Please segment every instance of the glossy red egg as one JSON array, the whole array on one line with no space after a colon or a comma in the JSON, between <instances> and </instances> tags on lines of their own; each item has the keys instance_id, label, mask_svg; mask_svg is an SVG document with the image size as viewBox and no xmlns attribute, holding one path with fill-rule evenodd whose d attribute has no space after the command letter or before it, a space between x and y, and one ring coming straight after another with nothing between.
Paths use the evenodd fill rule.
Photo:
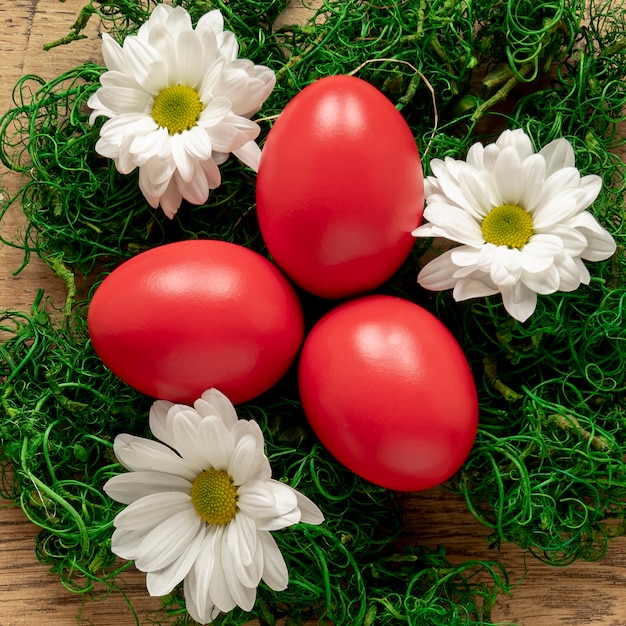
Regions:
<instances>
[{"instance_id":1,"label":"glossy red egg","mask_svg":"<svg viewBox=\"0 0 626 626\"><path fill-rule=\"evenodd\" d=\"M389 279L407 258L414 244L411 233L421 222L424 203L423 176L419 153L410 129L403 117L383 93L362 79L348 76L328 76L308 85L289 102L269 132L264 146L257 178L256 200L260 231L273 259L293 281L309 292L325 298L336 299L370 291Z\"/></svg>"},{"instance_id":2,"label":"glossy red egg","mask_svg":"<svg viewBox=\"0 0 626 626\"><path fill-rule=\"evenodd\" d=\"M247 401L266 391L282 377L295 359L303 338L303 316L299 301L291 285L278 268L260 255L244 247L223 241L195 240L164 245L139 254L116 268L96 290L88 312L88 327L93 346L105 364L129 385L150 396L175 402L192 403L207 388L216 387L236 403Z\"/></svg>"},{"instance_id":3,"label":"glossy red egg","mask_svg":"<svg viewBox=\"0 0 626 626\"><path fill-rule=\"evenodd\" d=\"M348 468L368 481L393 490L412 491L427 489L445 481L457 471L468 456L476 436L478 421L478 401L472 374L461 348L449 330L435 317L423 308L404 299L388 296L366 296L341 304L321 318L305 340L299 364L299 388L304 411L313 429L329 452Z\"/></svg>"}]
</instances>

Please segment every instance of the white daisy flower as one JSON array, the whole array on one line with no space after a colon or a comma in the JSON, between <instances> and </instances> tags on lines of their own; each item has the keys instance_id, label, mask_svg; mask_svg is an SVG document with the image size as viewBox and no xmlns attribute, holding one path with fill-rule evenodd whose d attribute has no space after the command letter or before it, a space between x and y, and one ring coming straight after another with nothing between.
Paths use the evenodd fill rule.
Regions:
<instances>
[{"instance_id":1,"label":"white daisy flower","mask_svg":"<svg viewBox=\"0 0 626 626\"><path fill-rule=\"evenodd\" d=\"M116 516L111 550L120 557L135 561L136 568L147 573L146 582L149 593L154 596L167 595L183 580L187 611L201 624L209 623L221 612L227 612L238 606L249 612L254 606L257 587L262 579L270 588L278 591L286 588L289 579L285 562L271 532L298 523L321 524L324 518L316 504L290 486L272 479L270 464L264 453L264 438L256 421L239 420L231 402L215 388L205 392L193 407L158 400L152 406L149 418L151 431L161 442L125 434L116 436L114 450L119 462L131 472L112 477L103 488L111 498L128 506Z\"/></svg>"},{"instance_id":2,"label":"white daisy flower","mask_svg":"<svg viewBox=\"0 0 626 626\"><path fill-rule=\"evenodd\" d=\"M274 87L276 75L268 68L238 57L238 44L232 31L224 31L223 18L219 10L213 10L201 17L194 30L189 13L181 7L159 4L134 36L128 36L120 47L110 35L103 34L103 57L108 70L100 77L101 87L90 97L88 104L93 110L89 120L92 125L98 116L108 117L101 130L96 150L100 155L113 159L119 172L126 174L139 167L139 188L154 209L160 204L167 216L173 217L184 198L195 205L206 202L210 190L220 186L221 176L218 167L232 153L254 170L258 170L260 149L254 141L260 132L259 126L249 118L258 111Z\"/></svg>"},{"instance_id":3,"label":"white daisy flower","mask_svg":"<svg viewBox=\"0 0 626 626\"><path fill-rule=\"evenodd\" d=\"M559 291L574 291L581 283L588 284L591 276L583 261L604 261L616 251L615 240L586 210L601 191L601 178L595 175L581 176L576 168L573 148L565 138L552 141L536 154L529 137L519 129L504 131L495 143L485 147L480 143L474 144L468 152L466 162L449 158L431 161L432 176L427 177L425 184L426 206L423 217L429 221L412 232L415 237L442 237L462 245L448 250L424 266L418 276L419 285L434 291L453 288L453 298L458 301L500 293L506 310L519 321L527 320L536 308L537 294L549 294Z\"/></svg>"}]
</instances>

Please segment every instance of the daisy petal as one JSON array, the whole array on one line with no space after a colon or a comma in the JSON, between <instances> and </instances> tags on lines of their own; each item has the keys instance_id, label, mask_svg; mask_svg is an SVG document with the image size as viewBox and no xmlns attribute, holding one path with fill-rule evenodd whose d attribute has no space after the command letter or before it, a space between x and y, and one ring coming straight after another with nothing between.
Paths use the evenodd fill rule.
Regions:
<instances>
[{"instance_id":1,"label":"daisy petal","mask_svg":"<svg viewBox=\"0 0 626 626\"><path fill-rule=\"evenodd\" d=\"M546 160L547 175L549 176L560 169L574 167L575 163L575 158L573 149L570 143L565 138L560 138L548 144L540 150L539 154Z\"/></svg>"},{"instance_id":2,"label":"daisy petal","mask_svg":"<svg viewBox=\"0 0 626 626\"><path fill-rule=\"evenodd\" d=\"M495 179L500 198L500 204L509 204L516 205L520 202L524 189L524 181L520 158L515 149L511 147L507 147L501 152L496 161L494 172Z\"/></svg>"},{"instance_id":3,"label":"daisy petal","mask_svg":"<svg viewBox=\"0 0 626 626\"><path fill-rule=\"evenodd\" d=\"M204 529L201 529L180 556L169 565L161 569L148 572L146 576L146 584L148 592L152 596L163 596L171 593L174 589L187 575L193 566L205 537Z\"/></svg>"},{"instance_id":4,"label":"daisy petal","mask_svg":"<svg viewBox=\"0 0 626 626\"><path fill-rule=\"evenodd\" d=\"M498 293L498 289L494 288L482 281L471 278L463 278L456 283L453 290L453 297L455 301L463 301L469 299L489 296Z\"/></svg>"},{"instance_id":5,"label":"daisy petal","mask_svg":"<svg viewBox=\"0 0 626 626\"><path fill-rule=\"evenodd\" d=\"M213 415L219 417L229 430L237 423L238 419L237 414L233 405L227 397L221 392L215 388L211 388L203 393L201 397L197 402L201 403L202 411L195 407L202 416Z\"/></svg>"},{"instance_id":6,"label":"daisy petal","mask_svg":"<svg viewBox=\"0 0 626 626\"><path fill-rule=\"evenodd\" d=\"M108 480L102 488L107 495L118 502L125 504L130 504L144 497L163 492L178 492L182 494L189 494L191 489L191 482L181 476L155 471L139 471L116 475Z\"/></svg>"},{"instance_id":7,"label":"daisy petal","mask_svg":"<svg viewBox=\"0 0 626 626\"><path fill-rule=\"evenodd\" d=\"M157 471L180 476L193 482L200 469L180 457L170 448L158 442L125 434L119 434L114 441L114 451L117 458L127 469L135 471Z\"/></svg>"},{"instance_id":8,"label":"daisy petal","mask_svg":"<svg viewBox=\"0 0 626 626\"><path fill-rule=\"evenodd\" d=\"M526 321L532 314L536 308L537 294L528 288L522 283L519 282L513 285L500 289L502 295L503 303L506 309L511 316L521 322Z\"/></svg>"},{"instance_id":9,"label":"daisy petal","mask_svg":"<svg viewBox=\"0 0 626 626\"><path fill-rule=\"evenodd\" d=\"M170 516L150 530L138 547L135 559L135 564L138 569L145 572L159 570L171 564L175 559L179 558L203 527L203 522L192 507L187 507Z\"/></svg>"},{"instance_id":10,"label":"daisy petal","mask_svg":"<svg viewBox=\"0 0 626 626\"><path fill-rule=\"evenodd\" d=\"M115 529L111 538L111 551L119 557L129 560L134 560L139 546L142 542L150 530L145 528L137 530Z\"/></svg>"},{"instance_id":11,"label":"daisy petal","mask_svg":"<svg viewBox=\"0 0 626 626\"><path fill-rule=\"evenodd\" d=\"M165 491L145 496L130 504L120 513L115 517L115 527L130 530L139 530L146 527L153 528L175 514L192 508L191 495L178 491Z\"/></svg>"},{"instance_id":12,"label":"daisy petal","mask_svg":"<svg viewBox=\"0 0 626 626\"><path fill-rule=\"evenodd\" d=\"M264 563L262 579L272 590L279 591L286 589L288 582L288 571L283 557L274 539L268 531L260 531L258 539L263 548L263 563Z\"/></svg>"},{"instance_id":13,"label":"daisy petal","mask_svg":"<svg viewBox=\"0 0 626 626\"><path fill-rule=\"evenodd\" d=\"M240 512L236 515L234 520L228 526L227 535L226 539L233 555L234 560L246 568L252 563L256 549L257 536L256 527L252 519ZM260 573L259 578L249 586L254 586L258 585L260 578ZM241 580L245 583L247 581Z\"/></svg>"},{"instance_id":14,"label":"daisy petal","mask_svg":"<svg viewBox=\"0 0 626 626\"><path fill-rule=\"evenodd\" d=\"M452 260L452 252L450 249L425 265L418 274L417 281L424 288L435 291L450 289L455 286L456 280L453 275L457 268L456 264Z\"/></svg>"},{"instance_id":15,"label":"daisy petal","mask_svg":"<svg viewBox=\"0 0 626 626\"><path fill-rule=\"evenodd\" d=\"M324 516L320 509L307 497L303 494L290 487L289 488L296 494L297 504L301 514L300 522L316 525L321 524L324 520Z\"/></svg>"},{"instance_id":16,"label":"daisy petal","mask_svg":"<svg viewBox=\"0 0 626 626\"><path fill-rule=\"evenodd\" d=\"M261 518L271 515L278 517L289 513L297 509L297 498L289 487L275 480L271 479L264 481L251 481L246 483L238 488L239 499L238 504L242 512L254 519Z\"/></svg>"},{"instance_id":17,"label":"daisy petal","mask_svg":"<svg viewBox=\"0 0 626 626\"><path fill-rule=\"evenodd\" d=\"M230 593L236 604L245 611L251 611L254 606L256 595L256 586L251 588L244 585L240 580L237 574L234 556L231 551L231 546L224 534L222 546L222 567L224 576Z\"/></svg>"},{"instance_id":18,"label":"daisy petal","mask_svg":"<svg viewBox=\"0 0 626 626\"><path fill-rule=\"evenodd\" d=\"M237 158L254 171L258 173L261 155L261 150L255 141L249 141L237 149L233 150L233 153Z\"/></svg>"}]
</instances>

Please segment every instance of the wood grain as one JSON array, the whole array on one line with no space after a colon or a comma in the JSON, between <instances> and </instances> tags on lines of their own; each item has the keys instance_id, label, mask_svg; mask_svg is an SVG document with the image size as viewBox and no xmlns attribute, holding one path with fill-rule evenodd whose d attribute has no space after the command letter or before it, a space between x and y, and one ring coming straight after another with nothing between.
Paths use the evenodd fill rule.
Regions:
<instances>
[{"instance_id":1,"label":"wood grain","mask_svg":"<svg viewBox=\"0 0 626 626\"><path fill-rule=\"evenodd\" d=\"M514 546L505 546L498 552L490 551L484 538L485 531L470 515L462 501L439 488L411 497L406 505L406 540L428 546L445 545L453 562L474 558L499 560L508 570L513 580L525 579L510 597L501 597L494 612L494 619L515 622L521 626L624 626L626 622L626 539L615 539L603 561L595 563L580 562L565 569L548 568ZM132 626L135 622L121 593L99 598L97 602L87 602L62 587L57 576L36 561L34 542L38 529L26 519L20 509L7 503L0 508L0 626L23 626L44 623L53 626L78 624ZM0 86L0 113L10 108L12 86L20 76L32 72L49 79L80 61L100 61L99 44L94 30L89 31L90 39L47 52L41 50L44 43L67 32L86 0L0 0L0 60L2 67ZM58 303L64 300L64 289L43 263L34 258L17 277L12 274L22 263L22 251L0 244L0 308L29 309L40 286ZM133 570L125 576L128 597L141 615L159 606L158 599L149 598L145 590L144 575ZM1 224L2 237L14 238L25 227L19 209L14 208ZM4 193L13 194L21 186L21 179L0 166Z\"/></svg>"}]
</instances>

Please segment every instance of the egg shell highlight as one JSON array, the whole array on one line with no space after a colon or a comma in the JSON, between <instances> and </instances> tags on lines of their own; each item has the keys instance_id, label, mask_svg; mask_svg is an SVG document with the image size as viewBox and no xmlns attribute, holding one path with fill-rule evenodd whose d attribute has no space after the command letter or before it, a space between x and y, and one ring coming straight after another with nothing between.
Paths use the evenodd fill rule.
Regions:
<instances>
[{"instance_id":1,"label":"egg shell highlight","mask_svg":"<svg viewBox=\"0 0 626 626\"><path fill-rule=\"evenodd\" d=\"M330 299L339 299L373 290L391 277L408 257L415 241L411 233L421 222L424 205L423 173L419 153L411 131L403 117L383 93L362 79L349 76L328 76L308 85L289 102L269 132L264 145L257 178L256 199L260 231L273 259L296 284L314 295Z\"/></svg>"},{"instance_id":2,"label":"egg shell highlight","mask_svg":"<svg viewBox=\"0 0 626 626\"><path fill-rule=\"evenodd\" d=\"M318 321L305 340L299 363L299 390L304 411L313 429L326 449L349 469L374 484L397 491L418 491L438 485L452 476L467 458L475 439L478 423L478 399L471 371L459 344L447 328L433 315L421 307L404 299L388 296L365 296L347 302L333 309Z\"/></svg>"},{"instance_id":3,"label":"egg shell highlight","mask_svg":"<svg viewBox=\"0 0 626 626\"><path fill-rule=\"evenodd\" d=\"M234 404L247 401L268 390L284 375L295 359L303 339L304 327L302 310L294 289L279 269L258 253L236 244L212 240L192 240L164 245L139 254L125 262L108 275L96 290L88 311L88 329L94 348L104 363L126 383L151 397L190 404L210 387L219 388Z\"/></svg>"}]
</instances>

